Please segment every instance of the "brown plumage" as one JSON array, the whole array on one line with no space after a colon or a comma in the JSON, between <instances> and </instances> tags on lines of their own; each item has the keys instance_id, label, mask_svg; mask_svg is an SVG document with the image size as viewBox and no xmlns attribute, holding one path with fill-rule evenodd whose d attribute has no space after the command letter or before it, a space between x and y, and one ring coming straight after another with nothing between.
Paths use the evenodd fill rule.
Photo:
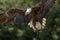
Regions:
<instances>
[{"instance_id":1,"label":"brown plumage","mask_svg":"<svg viewBox=\"0 0 60 40\"><path fill-rule=\"evenodd\" d=\"M25 10L20 9L16 8L12 8L8 10L4 13L0 14L0 24L14 24L15 23L20 24L17 22L24 23L28 22L29 20L30 19L26 16L25 15ZM28 20L26 19L28 18ZM25 22L25 21L26 21L27 22Z\"/></svg>"},{"instance_id":2,"label":"brown plumage","mask_svg":"<svg viewBox=\"0 0 60 40\"><path fill-rule=\"evenodd\" d=\"M0 15L0 24L4 24L6 22L7 18L7 16L3 13L1 14Z\"/></svg>"},{"instance_id":3,"label":"brown plumage","mask_svg":"<svg viewBox=\"0 0 60 40\"><path fill-rule=\"evenodd\" d=\"M47 21L45 20L47 19L44 19L47 14L51 8L52 8L55 3L56 0L41 0L40 3L39 3L35 6L31 8L31 12L27 15L31 16L31 19L33 27L31 27L35 30L40 29L38 28L43 29L44 29L45 24L44 26L43 24L43 20ZM41 26L37 28L36 26L36 22L40 22L40 24Z\"/></svg>"},{"instance_id":4,"label":"brown plumage","mask_svg":"<svg viewBox=\"0 0 60 40\"><path fill-rule=\"evenodd\" d=\"M43 18L47 15L48 11L49 13L50 8L52 8L55 3L55 0L41 0L40 2L35 5L37 6L32 7L30 11L32 12L28 12L30 13L26 16L25 14L28 13L26 11L26 10L19 9L15 8L10 8L12 9L6 10L8 11L2 14L0 14L0 24L4 24L13 23L17 23L18 24L27 22L31 27L30 23L31 24L33 25L32 26L33 30L42 29L43 29L45 25L42 24L47 20ZM31 23L31 22L32 22L33 23ZM40 25L37 25L38 24ZM37 27L36 28L36 26L37 26ZM26 13L25 13L25 12L26 12Z\"/></svg>"}]
</instances>

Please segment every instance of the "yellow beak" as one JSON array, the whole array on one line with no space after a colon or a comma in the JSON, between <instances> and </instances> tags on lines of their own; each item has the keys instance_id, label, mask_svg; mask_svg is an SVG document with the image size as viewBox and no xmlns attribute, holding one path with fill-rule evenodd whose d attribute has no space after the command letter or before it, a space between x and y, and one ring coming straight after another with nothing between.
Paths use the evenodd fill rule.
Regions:
<instances>
[{"instance_id":1,"label":"yellow beak","mask_svg":"<svg viewBox=\"0 0 60 40\"><path fill-rule=\"evenodd\" d=\"M29 13L25 13L25 16L29 15L27 14Z\"/></svg>"}]
</instances>

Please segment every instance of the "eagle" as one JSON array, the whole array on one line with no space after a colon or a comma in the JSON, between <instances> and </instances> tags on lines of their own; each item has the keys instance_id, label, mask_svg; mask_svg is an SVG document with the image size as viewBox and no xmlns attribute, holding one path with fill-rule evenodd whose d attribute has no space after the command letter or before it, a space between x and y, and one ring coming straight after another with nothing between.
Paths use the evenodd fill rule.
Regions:
<instances>
[{"instance_id":1,"label":"eagle","mask_svg":"<svg viewBox=\"0 0 60 40\"><path fill-rule=\"evenodd\" d=\"M25 9L13 8L11 8L2 14L0 14L0 24L8 24L9 23L14 24L14 23L18 24L27 23L34 31L42 29L44 29L46 22L46 18L45 17L49 11L53 6L54 5L56 0L41 0L41 1L34 6L35 7Z\"/></svg>"}]
</instances>

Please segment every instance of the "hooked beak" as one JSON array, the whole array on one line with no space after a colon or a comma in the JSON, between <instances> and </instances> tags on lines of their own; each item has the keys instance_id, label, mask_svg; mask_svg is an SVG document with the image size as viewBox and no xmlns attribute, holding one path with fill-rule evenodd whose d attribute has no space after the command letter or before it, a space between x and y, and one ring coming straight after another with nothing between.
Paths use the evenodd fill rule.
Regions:
<instances>
[{"instance_id":1,"label":"hooked beak","mask_svg":"<svg viewBox=\"0 0 60 40\"><path fill-rule=\"evenodd\" d=\"M25 16L29 15L28 14L28 12L25 12Z\"/></svg>"}]
</instances>

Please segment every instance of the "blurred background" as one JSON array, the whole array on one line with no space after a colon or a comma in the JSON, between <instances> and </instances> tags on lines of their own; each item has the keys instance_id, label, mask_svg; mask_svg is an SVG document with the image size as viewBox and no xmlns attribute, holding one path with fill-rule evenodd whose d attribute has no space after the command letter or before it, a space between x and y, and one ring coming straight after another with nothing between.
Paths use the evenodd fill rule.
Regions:
<instances>
[{"instance_id":1,"label":"blurred background","mask_svg":"<svg viewBox=\"0 0 60 40\"><path fill-rule=\"evenodd\" d=\"M20 25L9 25L11 24L4 25L0 25L0 40L33 40L33 38L36 38L38 40L60 40L60 0L56 0L56 2L53 8L50 10L49 15L46 16L47 20L46 26L45 29L40 32L36 31L38 32L34 32L28 25L27 27L27 24L22 25L24 24ZM34 7L34 5L35 5L39 2L41 1L39 0L0 0L0 14L6 11L10 8L20 8L25 9L30 7Z\"/></svg>"}]
</instances>

